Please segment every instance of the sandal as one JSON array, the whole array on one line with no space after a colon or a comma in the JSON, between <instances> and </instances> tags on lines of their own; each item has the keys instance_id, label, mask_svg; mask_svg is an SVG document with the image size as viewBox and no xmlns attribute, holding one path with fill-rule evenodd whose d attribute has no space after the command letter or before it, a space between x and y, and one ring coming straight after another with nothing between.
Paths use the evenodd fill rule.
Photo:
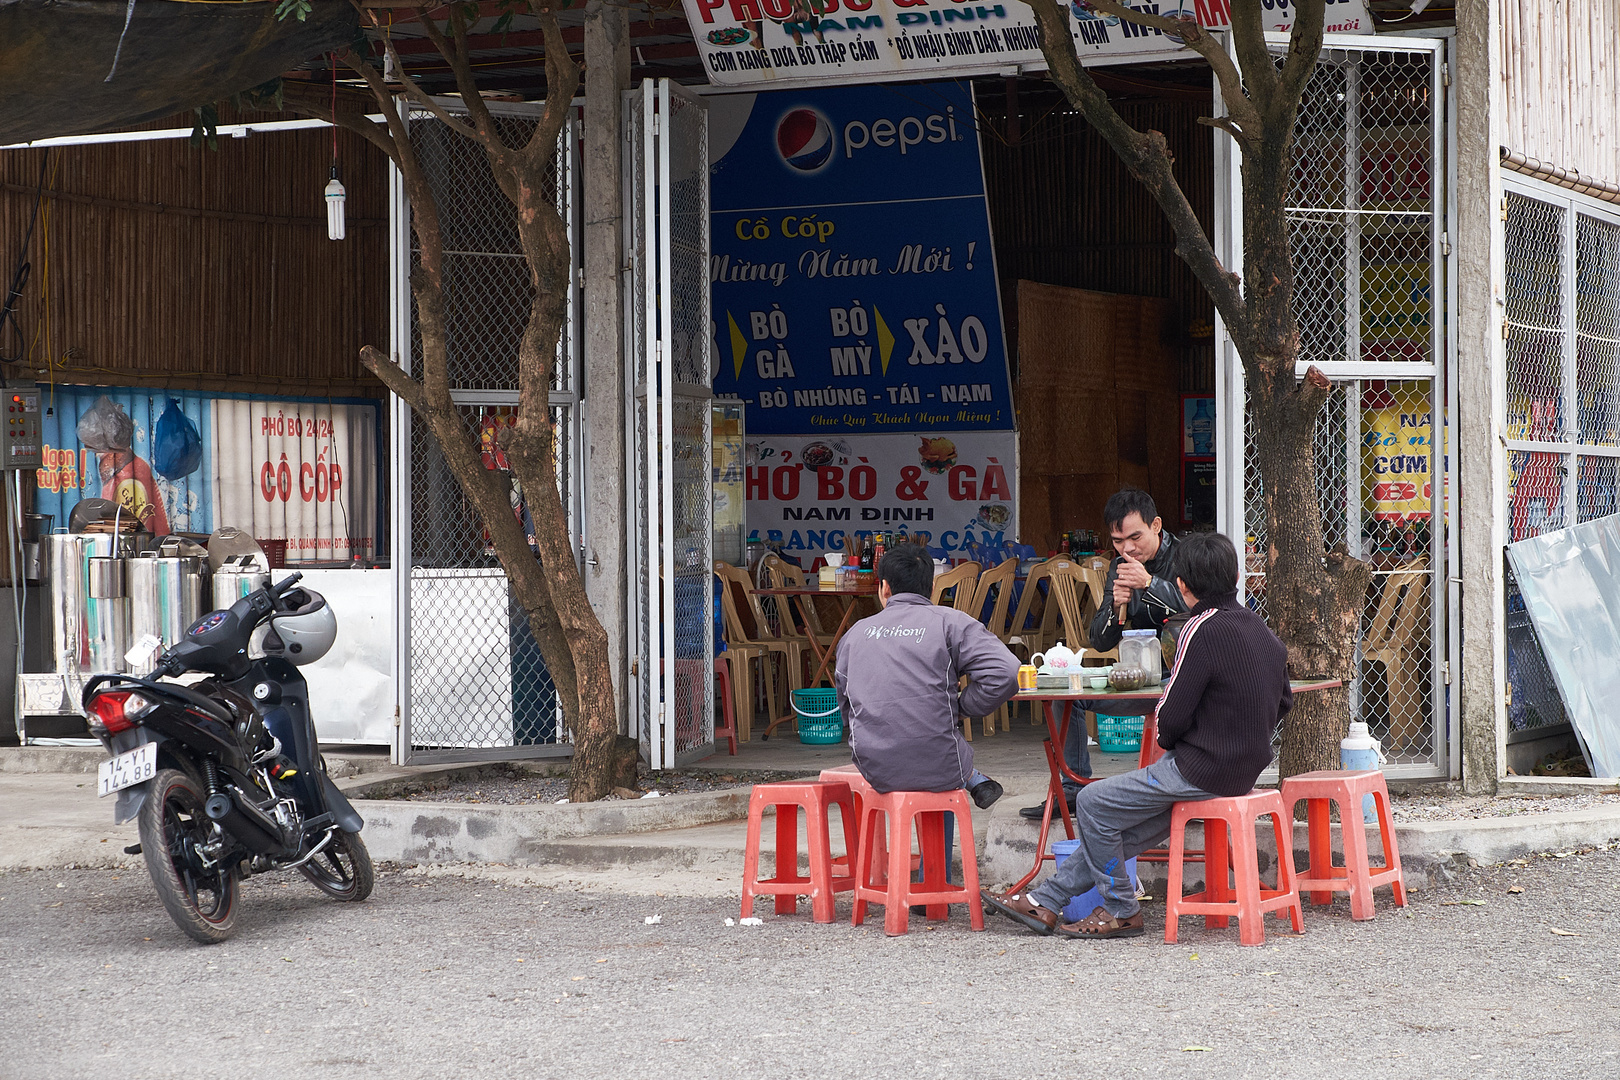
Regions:
<instances>
[{"instance_id":1,"label":"sandal","mask_svg":"<svg viewBox=\"0 0 1620 1080\"><path fill-rule=\"evenodd\" d=\"M1105 908L1097 907L1090 916L1077 922L1058 925L1055 929L1056 933L1064 937L1078 939L1082 938L1093 939L1134 937L1143 935L1145 931L1140 911L1125 919L1114 918Z\"/></svg>"}]
</instances>

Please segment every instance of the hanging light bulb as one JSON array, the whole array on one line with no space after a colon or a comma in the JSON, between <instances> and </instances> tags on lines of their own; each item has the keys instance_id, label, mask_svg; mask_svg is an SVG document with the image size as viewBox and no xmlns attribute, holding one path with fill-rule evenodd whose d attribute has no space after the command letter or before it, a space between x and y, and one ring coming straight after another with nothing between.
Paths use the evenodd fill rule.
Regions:
<instances>
[{"instance_id":1,"label":"hanging light bulb","mask_svg":"<svg viewBox=\"0 0 1620 1080\"><path fill-rule=\"evenodd\" d=\"M330 179L324 191L327 210L328 236L330 240L341 240L345 238L345 205L346 191L338 177L338 167L334 161L330 171Z\"/></svg>"}]
</instances>

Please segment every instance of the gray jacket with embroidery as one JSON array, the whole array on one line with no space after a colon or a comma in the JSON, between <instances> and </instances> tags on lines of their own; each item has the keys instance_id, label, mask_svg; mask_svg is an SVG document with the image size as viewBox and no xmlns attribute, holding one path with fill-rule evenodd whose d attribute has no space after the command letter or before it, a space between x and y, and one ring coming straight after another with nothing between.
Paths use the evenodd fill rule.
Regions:
<instances>
[{"instance_id":1,"label":"gray jacket with embroidery","mask_svg":"<svg viewBox=\"0 0 1620 1080\"><path fill-rule=\"evenodd\" d=\"M947 791L966 787L973 768L973 752L961 733L960 718L985 716L1016 693L1018 660L997 637L971 616L954 608L932 604L925 595L903 593L894 595L882 611L853 625L839 644L835 675L839 702L850 724L850 742L855 764L876 791ZM960 675L969 675L969 684L958 693Z\"/></svg>"}]
</instances>

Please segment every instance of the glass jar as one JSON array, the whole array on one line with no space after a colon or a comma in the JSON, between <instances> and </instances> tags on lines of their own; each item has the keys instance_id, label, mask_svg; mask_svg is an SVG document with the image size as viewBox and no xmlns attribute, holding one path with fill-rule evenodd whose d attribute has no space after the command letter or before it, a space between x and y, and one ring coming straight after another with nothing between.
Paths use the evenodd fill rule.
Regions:
<instances>
[{"instance_id":1,"label":"glass jar","mask_svg":"<svg viewBox=\"0 0 1620 1080\"><path fill-rule=\"evenodd\" d=\"M1144 686L1156 686L1162 683L1162 652L1156 631L1149 629L1124 631L1119 648L1119 664L1144 671Z\"/></svg>"}]
</instances>

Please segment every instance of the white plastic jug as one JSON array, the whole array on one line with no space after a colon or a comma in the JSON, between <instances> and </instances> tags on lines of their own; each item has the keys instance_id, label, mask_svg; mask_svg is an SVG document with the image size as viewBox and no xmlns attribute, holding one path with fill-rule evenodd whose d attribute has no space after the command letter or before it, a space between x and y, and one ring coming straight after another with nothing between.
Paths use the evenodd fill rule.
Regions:
<instances>
[{"instance_id":1,"label":"white plastic jug","mask_svg":"<svg viewBox=\"0 0 1620 1080\"><path fill-rule=\"evenodd\" d=\"M1350 724L1348 736L1341 741L1341 767L1348 771L1377 770L1387 760L1377 739L1371 736L1366 723L1357 721ZM1363 797L1363 822L1370 823L1377 820L1373 796L1369 794Z\"/></svg>"}]
</instances>

